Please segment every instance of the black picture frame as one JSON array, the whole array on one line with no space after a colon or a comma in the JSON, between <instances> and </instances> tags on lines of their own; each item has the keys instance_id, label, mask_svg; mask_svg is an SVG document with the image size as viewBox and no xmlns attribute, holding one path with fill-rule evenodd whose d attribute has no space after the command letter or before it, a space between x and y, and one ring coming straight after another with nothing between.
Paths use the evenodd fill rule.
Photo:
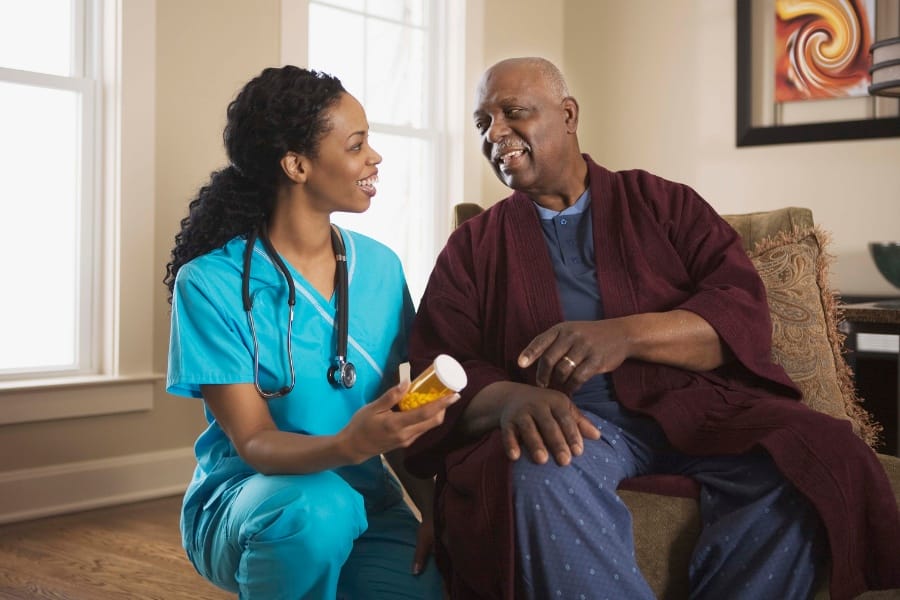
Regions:
<instances>
[{"instance_id":1,"label":"black picture frame","mask_svg":"<svg viewBox=\"0 0 900 600\"><path fill-rule=\"evenodd\" d=\"M755 0L736 0L737 46L737 68L736 147L794 143L884 138L900 136L900 117L878 118L785 125L755 126L752 122L752 105L754 90L752 78L753 37L752 24L752 4Z\"/></svg>"}]
</instances>

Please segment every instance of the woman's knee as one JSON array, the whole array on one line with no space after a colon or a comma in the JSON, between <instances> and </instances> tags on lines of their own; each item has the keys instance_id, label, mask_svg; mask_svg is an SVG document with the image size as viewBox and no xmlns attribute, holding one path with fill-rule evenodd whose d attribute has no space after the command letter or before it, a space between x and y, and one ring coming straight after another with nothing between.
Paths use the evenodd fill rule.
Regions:
<instances>
[{"instance_id":1,"label":"woman's knee","mask_svg":"<svg viewBox=\"0 0 900 600\"><path fill-rule=\"evenodd\" d=\"M207 561L210 579L224 588L254 597L294 598L335 588L341 568L352 550L354 541L368 528L363 497L335 473L323 472L311 475L283 476L254 475L235 493L228 506L226 519L218 531Z\"/></svg>"},{"instance_id":2,"label":"woman's knee","mask_svg":"<svg viewBox=\"0 0 900 600\"><path fill-rule=\"evenodd\" d=\"M364 532L367 526L363 497L335 473L323 472L310 475L288 476L262 476L254 482L248 482L235 499L232 509L232 518L239 518L238 540L242 547L254 542L277 543L281 541L292 546L297 553L294 557L306 555L302 551L308 549L315 555L349 552L354 540Z\"/></svg>"}]
</instances>

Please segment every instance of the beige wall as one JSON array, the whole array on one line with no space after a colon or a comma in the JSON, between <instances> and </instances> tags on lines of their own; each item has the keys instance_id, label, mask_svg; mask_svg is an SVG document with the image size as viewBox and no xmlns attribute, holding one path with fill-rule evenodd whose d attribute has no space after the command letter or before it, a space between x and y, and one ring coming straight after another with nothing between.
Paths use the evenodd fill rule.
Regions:
<instances>
[{"instance_id":1,"label":"beige wall","mask_svg":"<svg viewBox=\"0 0 900 600\"><path fill-rule=\"evenodd\" d=\"M721 213L758 211L789 205L809 206L817 222L832 233L831 253L836 256L831 284L846 294L897 294L896 290L879 275L867 253L867 241L900 239L900 138L735 148L735 3L730 0L632 0L567 0L565 7L565 72L582 108L581 133L582 149L610 168L643 168L691 185Z\"/></svg>"},{"instance_id":2,"label":"beige wall","mask_svg":"<svg viewBox=\"0 0 900 600\"><path fill-rule=\"evenodd\" d=\"M503 59L522 56L543 56L562 68L564 61L564 25L565 3L555 0L484 0L483 11L483 47L482 64L468 64L472 85L466 91L471 108L466 116L471 115L474 109L474 91L481 74L486 68ZM479 143L471 120L466 120L470 136L467 140L467 152L478 154L481 167L481 198L472 200L487 205L509 195L510 191L497 178L480 154Z\"/></svg>"}]
</instances>

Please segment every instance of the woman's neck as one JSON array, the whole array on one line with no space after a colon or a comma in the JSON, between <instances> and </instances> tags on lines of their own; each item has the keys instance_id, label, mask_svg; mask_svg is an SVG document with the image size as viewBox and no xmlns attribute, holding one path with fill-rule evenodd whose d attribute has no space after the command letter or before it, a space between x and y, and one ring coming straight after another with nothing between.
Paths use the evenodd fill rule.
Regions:
<instances>
[{"instance_id":1,"label":"woman's neck","mask_svg":"<svg viewBox=\"0 0 900 600\"><path fill-rule=\"evenodd\" d=\"M280 210L276 209L271 216L269 224L269 235L271 243L282 258L291 265L326 298L330 298L333 292L335 267L336 263L331 240L330 214L300 210Z\"/></svg>"}]
</instances>

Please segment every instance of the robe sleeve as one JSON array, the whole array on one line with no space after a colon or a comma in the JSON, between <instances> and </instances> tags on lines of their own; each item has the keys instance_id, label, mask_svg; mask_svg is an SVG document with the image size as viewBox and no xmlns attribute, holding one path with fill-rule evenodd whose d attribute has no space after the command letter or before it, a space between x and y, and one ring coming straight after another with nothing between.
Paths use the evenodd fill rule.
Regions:
<instances>
[{"instance_id":1,"label":"robe sleeve","mask_svg":"<svg viewBox=\"0 0 900 600\"><path fill-rule=\"evenodd\" d=\"M694 285L693 294L674 308L691 311L705 319L715 330L738 362L751 372L765 380L770 390L797 398L801 395L783 369L771 361L772 326L765 286L745 251L739 235L710 205L688 186L665 182L674 187L661 197L670 199L667 203L660 203L658 217L667 231L669 239L680 256Z\"/></svg>"},{"instance_id":2,"label":"robe sleeve","mask_svg":"<svg viewBox=\"0 0 900 600\"><path fill-rule=\"evenodd\" d=\"M461 363L466 372L468 380L466 387L460 392L460 399L447 410L444 422L419 438L406 452L406 465L410 472L421 477L432 476L442 469L447 453L468 441L455 431L457 422L473 397L485 387L493 382L509 380L509 376L501 366L488 360L483 349L483 333L488 324L483 323L484 310L478 299L487 292L479 288L474 262L475 242L480 229L467 222L452 234L437 260L422 298L413 326L410 341L410 364L413 377L426 368L437 355L443 353L451 355Z\"/></svg>"}]
</instances>

